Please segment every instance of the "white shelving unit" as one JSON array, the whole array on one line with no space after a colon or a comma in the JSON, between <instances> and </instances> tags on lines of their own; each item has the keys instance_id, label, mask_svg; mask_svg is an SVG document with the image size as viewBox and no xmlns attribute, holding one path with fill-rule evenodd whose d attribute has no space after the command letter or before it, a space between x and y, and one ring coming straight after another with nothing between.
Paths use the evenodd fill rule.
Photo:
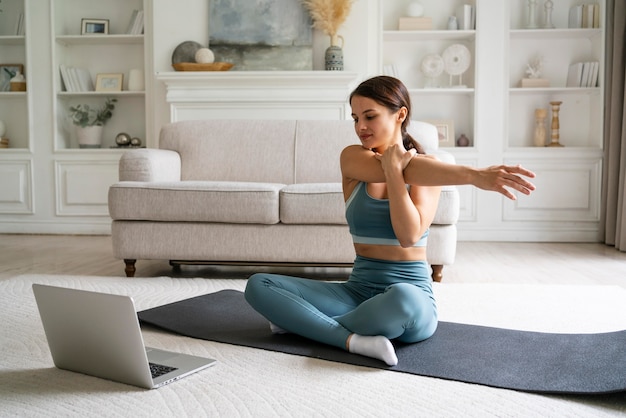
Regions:
<instances>
[{"instance_id":1,"label":"white shelving unit","mask_svg":"<svg viewBox=\"0 0 626 418\"><path fill-rule=\"evenodd\" d=\"M25 5L24 0L4 0L0 6L3 11L0 15L0 64L21 64L24 68L24 73L28 78L30 70L27 60L27 43L26 36L16 34L17 24L20 14L24 14ZM0 149L4 153L19 150L23 152L30 148L29 131L28 91L24 92L13 92L3 89L0 85L0 119L5 122L7 131L5 135L10 141L10 149ZM1 80L8 78L7 74L2 74Z\"/></svg>"},{"instance_id":2,"label":"white shelving unit","mask_svg":"<svg viewBox=\"0 0 626 418\"><path fill-rule=\"evenodd\" d=\"M125 33L133 10L144 10L144 0L115 0L115 7L109 2L105 3L94 0L83 1L69 0L53 0L51 17L54 85L56 97L55 108L57 127L54 147L57 151L78 149L73 127L68 116L68 107L86 103L91 106L101 106L108 97L117 99L116 108L113 116L104 127L102 151L115 146L115 136L121 132L125 132L146 142L146 101L145 92L127 91L129 70L135 68L145 70L144 35L130 35ZM59 69L60 65L83 68L88 70L95 86L97 73L123 73L123 90L119 92L64 92ZM80 34L81 18L89 17L109 20L109 33L104 35L100 34Z\"/></svg>"},{"instance_id":3,"label":"white shelving unit","mask_svg":"<svg viewBox=\"0 0 626 418\"><path fill-rule=\"evenodd\" d=\"M446 119L454 121L455 132L457 137L462 133L471 139L474 135L474 111L475 63L471 62L469 69L462 75L462 81L466 88L451 87L449 77L445 72L435 80L437 87L432 89L431 82L420 71L421 62L427 55L434 54L441 55L446 48L454 44L465 45L471 51L472 61L476 51L476 30L447 30L448 17L455 14L457 7L463 3L456 0L443 0L435 2L422 2L425 16L432 18L432 30L404 31L397 30L399 18L406 16L407 2L391 1L381 2L382 12L382 31L383 67L391 65L395 66L396 74L407 86L411 95L414 115L419 115L419 119L443 119L442 114ZM457 84L458 77L454 77L452 85Z\"/></svg>"},{"instance_id":4,"label":"white shelving unit","mask_svg":"<svg viewBox=\"0 0 626 418\"><path fill-rule=\"evenodd\" d=\"M582 2L578 0L555 1L552 16L553 28L526 29L529 9L527 0L445 0L441 1L422 1L425 15L433 18L433 31L397 31L398 18L405 14L408 1L381 1L381 28L382 68L394 63L400 77L410 90L413 102L414 117L420 119L453 119L457 138L463 132L471 139L471 147L449 149L461 164L484 166L500 163L521 164L536 172L537 191L530 197L522 196L516 201L510 201L492 193L484 193L470 187L461 187L461 221L458 234L462 240L596 241L598 237L602 160L604 83L603 74L605 31L605 0L583 2L596 3L600 8L599 28L578 29L568 27L569 8ZM449 89L442 78L438 89L425 89L420 64L425 54L440 53L452 43L460 43L471 49L473 62L463 79L468 89ZM551 109L549 101L563 101L559 114L561 148L535 147L532 142L535 125L534 110L541 107L548 109L546 125L548 143L550 139ZM570 64L581 61L600 61L598 85L593 87L565 87ZM461 5L467 3L476 7L476 30L455 31L446 29L446 21ZM543 56L542 77L550 80L550 86L543 88L523 88L519 86L528 64L536 55ZM544 1L537 1L536 22L542 27L544 20Z\"/></svg>"}]
</instances>

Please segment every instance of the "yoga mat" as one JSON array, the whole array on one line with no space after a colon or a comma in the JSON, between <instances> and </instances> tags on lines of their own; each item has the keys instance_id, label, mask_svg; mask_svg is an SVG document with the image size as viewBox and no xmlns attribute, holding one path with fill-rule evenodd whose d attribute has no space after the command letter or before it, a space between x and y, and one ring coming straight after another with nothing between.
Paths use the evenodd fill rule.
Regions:
<instances>
[{"instance_id":1,"label":"yoga mat","mask_svg":"<svg viewBox=\"0 0 626 418\"><path fill-rule=\"evenodd\" d=\"M141 322L183 335L196 338L316 358L338 362L502 388L539 393L582 394L600 394L626 391L626 331L592 334L562 334L531 332L445 322L440 322L436 333L428 340L413 344L394 344L399 361L398 366L390 367L378 360L352 354L340 349L303 338L293 334L274 335L269 331L268 321L250 307L240 291L224 290L142 311L137 314Z\"/></svg>"}]
</instances>

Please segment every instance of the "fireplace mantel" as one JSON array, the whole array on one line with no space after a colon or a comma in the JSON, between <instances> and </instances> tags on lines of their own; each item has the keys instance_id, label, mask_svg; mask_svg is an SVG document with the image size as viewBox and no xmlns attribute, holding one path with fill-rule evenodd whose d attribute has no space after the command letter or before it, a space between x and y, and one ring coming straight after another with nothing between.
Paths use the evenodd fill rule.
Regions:
<instances>
[{"instance_id":1,"label":"fireplace mantel","mask_svg":"<svg viewBox=\"0 0 626 418\"><path fill-rule=\"evenodd\" d=\"M232 71L230 72L163 72L157 74L157 79L165 83L167 91L166 99L170 107L170 121L201 119L347 119L350 114L347 101L349 94L358 81L358 73L334 71Z\"/></svg>"}]
</instances>

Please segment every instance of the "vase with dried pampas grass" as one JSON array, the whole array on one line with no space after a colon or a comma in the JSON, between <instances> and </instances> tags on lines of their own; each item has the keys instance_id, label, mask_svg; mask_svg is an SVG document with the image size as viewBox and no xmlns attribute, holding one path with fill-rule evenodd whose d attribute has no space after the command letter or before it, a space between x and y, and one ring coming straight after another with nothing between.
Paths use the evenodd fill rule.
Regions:
<instances>
[{"instance_id":1,"label":"vase with dried pampas grass","mask_svg":"<svg viewBox=\"0 0 626 418\"><path fill-rule=\"evenodd\" d=\"M343 70L343 37L338 34L338 29L345 21L350 12L354 0L302 0L303 5L308 9L310 15L313 20L313 28L321 30L330 37L330 45L325 54L325 66L326 70Z\"/></svg>"}]
</instances>

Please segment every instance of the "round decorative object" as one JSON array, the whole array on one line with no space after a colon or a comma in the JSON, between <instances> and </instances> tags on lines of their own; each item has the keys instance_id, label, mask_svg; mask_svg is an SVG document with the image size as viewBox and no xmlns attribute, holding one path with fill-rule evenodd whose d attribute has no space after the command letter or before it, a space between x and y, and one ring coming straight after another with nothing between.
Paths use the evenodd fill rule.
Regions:
<instances>
[{"instance_id":1,"label":"round decorative object","mask_svg":"<svg viewBox=\"0 0 626 418\"><path fill-rule=\"evenodd\" d=\"M445 66L445 71L451 75L461 75L469 68L471 61L471 54L468 48L461 44L453 44L444 50L442 56Z\"/></svg>"},{"instance_id":2,"label":"round decorative object","mask_svg":"<svg viewBox=\"0 0 626 418\"><path fill-rule=\"evenodd\" d=\"M424 75L431 78L435 78L442 74L444 67L444 62L443 58L439 55L435 54L430 54L425 56L421 63L421 70Z\"/></svg>"},{"instance_id":3,"label":"round decorative object","mask_svg":"<svg viewBox=\"0 0 626 418\"><path fill-rule=\"evenodd\" d=\"M131 138L129 134L125 133L120 133L116 136L115 141L118 146L128 146L131 142Z\"/></svg>"},{"instance_id":4,"label":"round decorative object","mask_svg":"<svg viewBox=\"0 0 626 418\"><path fill-rule=\"evenodd\" d=\"M206 48L201 48L196 51L195 56L195 62L205 64L209 63L213 63L215 61L215 57L213 52L210 49Z\"/></svg>"},{"instance_id":5,"label":"round decorative object","mask_svg":"<svg viewBox=\"0 0 626 418\"><path fill-rule=\"evenodd\" d=\"M466 135L465 134L461 134L457 140L457 146L461 147L465 147L469 146L470 142Z\"/></svg>"},{"instance_id":6,"label":"round decorative object","mask_svg":"<svg viewBox=\"0 0 626 418\"><path fill-rule=\"evenodd\" d=\"M408 4L407 11L407 15L410 17L419 17L423 16L424 12L424 9L422 4L418 1L412 1Z\"/></svg>"},{"instance_id":7,"label":"round decorative object","mask_svg":"<svg viewBox=\"0 0 626 418\"><path fill-rule=\"evenodd\" d=\"M130 145L136 147L142 146L141 145L142 142L141 139L137 137L133 137L130 141Z\"/></svg>"},{"instance_id":8,"label":"round decorative object","mask_svg":"<svg viewBox=\"0 0 626 418\"><path fill-rule=\"evenodd\" d=\"M175 49L172 55L172 64L175 64L183 62L195 62L195 55L197 51L204 47L197 42L193 41L185 41L178 45Z\"/></svg>"}]
</instances>

